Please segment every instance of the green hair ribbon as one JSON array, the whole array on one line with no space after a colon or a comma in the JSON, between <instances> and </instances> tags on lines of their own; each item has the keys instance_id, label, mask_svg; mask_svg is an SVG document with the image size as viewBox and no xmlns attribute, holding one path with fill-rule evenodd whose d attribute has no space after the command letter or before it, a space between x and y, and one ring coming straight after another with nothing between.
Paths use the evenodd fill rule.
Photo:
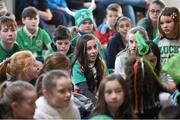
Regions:
<instances>
[{"instance_id":1,"label":"green hair ribbon","mask_svg":"<svg viewBox=\"0 0 180 120\"><path fill-rule=\"evenodd\" d=\"M142 36L138 30L135 35L138 46L138 53L143 56L144 55L148 53L149 49L149 47L145 42L144 38Z\"/></svg>"}]
</instances>

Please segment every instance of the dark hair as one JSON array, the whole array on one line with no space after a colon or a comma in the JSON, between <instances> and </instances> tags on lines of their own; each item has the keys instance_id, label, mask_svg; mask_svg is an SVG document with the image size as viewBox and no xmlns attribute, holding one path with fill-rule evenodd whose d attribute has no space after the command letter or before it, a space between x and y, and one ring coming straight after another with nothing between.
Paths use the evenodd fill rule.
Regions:
<instances>
[{"instance_id":1,"label":"dark hair","mask_svg":"<svg viewBox=\"0 0 180 120\"><path fill-rule=\"evenodd\" d=\"M27 17L33 18L34 17L37 15L39 15L39 14L38 10L34 7L30 7L32 6L28 7L27 7L23 9L22 13L22 17L23 19Z\"/></svg>"},{"instance_id":2,"label":"dark hair","mask_svg":"<svg viewBox=\"0 0 180 120\"><path fill-rule=\"evenodd\" d=\"M156 73L159 77L161 69L160 56L160 50L158 46L157 47L157 43L156 45L153 41L147 40L149 41L145 41L146 43L150 48L148 53L147 53L148 55L151 51L157 58L157 63L154 70L155 70ZM140 54L139 56L141 56Z\"/></svg>"},{"instance_id":3,"label":"dark hair","mask_svg":"<svg viewBox=\"0 0 180 120\"><path fill-rule=\"evenodd\" d=\"M87 42L91 40L96 40L96 37L92 34L84 34L86 35L82 35L79 39L76 45L76 56L78 61L79 61L81 68L81 69L85 76L87 80L88 88L89 86L90 91L92 91L97 87L98 87L101 80L102 80L105 73L104 72L105 67L102 61L102 59L100 55L98 54L97 58L95 62L95 65L94 65L97 71L96 74L97 72L97 78L96 76L98 83L97 81L97 85L96 87L95 79L93 73L93 72L89 67L89 61L85 58L87 58Z\"/></svg>"},{"instance_id":4,"label":"dark hair","mask_svg":"<svg viewBox=\"0 0 180 120\"><path fill-rule=\"evenodd\" d=\"M125 80L118 74L112 74L108 75L105 79L101 81L98 92L98 101L94 111L92 112L96 114L100 114L103 115L101 114L110 115L112 117L110 114L110 110L108 110L107 103L105 101L105 95L104 97L105 91L105 87L107 83L107 82L112 81L118 81L118 82L122 87L122 88L124 95L124 99L123 103L119 108L117 112L116 114L115 112L115 117L112 118L115 119L121 119L134 118L134 115L130 105L130 98L129 93Z\"/></svg>"},{"instance_id":5,"label":"dark hair","mask_svg":"<svg viewBox=\"0 0 180 120\"><path fill-rule=\"evenodd\" d=\"M14 117L13 112L10 105L5 103L2 101L0 101L0 119L13 119Z\"/></svg>"},{"instance_id":6,"label":"dark hair","mask_svg":"<svg viewBox=\"0 0 180 120\"><path fill-rule=\"evenodd\" d=\"M146 16L148 20L148 24L146 29L150 40L153 40L153 35L152 30L152 28L153 30L152 25L149 15L150 10L148 9ZM164 1L160 0L152 0L150 4L153 5L151 4L156 4L160 5L162 9L166 6L165 5Z\"/></svg>"},{"instance_id":7,"label":"dark hair","mask_svg":"<svg viewBox=\"0 0 180 120\"><path fill-rule=\"evenodd\" d=\"M70 42L72 38L71 32L67 29L69 28L64 27L66 26L59 25L56 29L54 33L53 43L52 41L51 46L54 51L57 51L57 46L56 48L55 42L58 40L64 40L68 39ZM67 53L67 55L73 52L74 50L73 46L71 44L70 47Z\"/></svg>"},{"instance_id":8,"label":"dark hair","mask_svg":"<svg viewBox=\"0 0 180 120\"><path fill-rule=\"evenodd\" d=\"M174 39L178 39L180 36L180 15L179 10L175 7L166 7L161 11L160 15L159 13L157 28L158 26L158 37L161 38L166 37L166 36L161 27L161 23L160 20L161 16L171 16L173 18L174 26L175 27L174 30L175 36L174 34Z\"/></svg>"},{"instance_id":9,"label":"dark hair","mask_svg":"<svg viewBox=\"0 0 180 120\"><path fill-rule=\"evenodd\" d=\"M168 106L166 107L160 111L159 115L159 119L180 119L180 106Z\"/></svg>"},{"instance_id":10,"label":"dark hair","mask_svg":"<svg viewBox=\"0 0 180 120\"><path fill-rule=\"evenodd\" d=\"M56 28L56 29L54 33L54 42L57 40L63 40L67 39L71 40L72 38L72 36L69 30L67 30L69 29L64 26L60 25Z\"/></svg>"},{"instance_id":11,"label":"dark hair","mask_svg":"<svg viewBox=\"0 0 180 120\"><path fill-rule=\"evenodd\" d=\"M114 26L115 30L118 31L119 27L120 21L125 21L125 20L129 21L130 25L132 25L132 24L131 20L127 17L123 16L119 16L121 17L118 17Z\"/></svg>"},{"instance_id":12,"label":"dark hair","mask_svg":"<svg viewBox=\"0 0 180 120\"><path fill-rule=\"evenodd\" d=\"M135 56L130 56L132 57L129 57L125 65L125 69L126 79L128 86L130 90L130 95L133 108L136 114L137 113L143 113L141 112L145 109L153 108L159 106L159 93L166 90L162 85L159 78L154 71L150 63L144 59L143 58L139 58Z\"/></svg>"}]
</instances>

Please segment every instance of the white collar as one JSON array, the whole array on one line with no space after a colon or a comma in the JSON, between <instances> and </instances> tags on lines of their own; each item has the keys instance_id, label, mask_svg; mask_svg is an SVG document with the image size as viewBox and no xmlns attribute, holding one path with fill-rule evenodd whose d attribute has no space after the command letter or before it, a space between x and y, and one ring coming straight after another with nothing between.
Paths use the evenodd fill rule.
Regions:
<instances>
[{"instance_id":1,"label":"white collar","mask_svg":"<svg viewBox=\"0 0 180 120\"><path fill-rule=\"evenodd\" d=\"M24 31L27 35L28 36L31 38L34 38L32 37L37 36L38 30L38 28L34 34L33 34L29 32L26 26L24 26L23 29Z\"/></svg>"}]
</instances>

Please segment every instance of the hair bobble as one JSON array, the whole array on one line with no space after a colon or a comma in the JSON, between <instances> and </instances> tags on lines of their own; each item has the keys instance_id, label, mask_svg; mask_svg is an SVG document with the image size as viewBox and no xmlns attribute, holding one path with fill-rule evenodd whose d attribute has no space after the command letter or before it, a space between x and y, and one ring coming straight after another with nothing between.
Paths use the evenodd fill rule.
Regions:
<instances>
[{"instance_id":1,"label":"hair bobble","mask_svg":"<svg viewBox=\"0 0 180 120\"><path fill-rule=\"evenodd\" d=\"M174 11L171 15L171 16L174 20L177 16L177 15Z\"/></svg>"}]
</instances>

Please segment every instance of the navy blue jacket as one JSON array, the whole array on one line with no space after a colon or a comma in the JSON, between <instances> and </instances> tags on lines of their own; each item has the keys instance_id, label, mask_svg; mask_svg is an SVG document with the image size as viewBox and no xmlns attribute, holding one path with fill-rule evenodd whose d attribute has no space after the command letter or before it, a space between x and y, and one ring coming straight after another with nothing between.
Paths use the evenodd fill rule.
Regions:
<instances>
[{"instance_id":1,"label":"navy blue jacket","mask_svg":"<svg viewBox=\"0 0 180 120\"><path fill-rule=\"evenodd\" d=\"M118 33L116 33L111 37L110 37L107 48L106 54L107 56L106 55L107 59L107 67L111 69L114 69L114 66L117 53L118 53L126 47L122 40L122 38L120 34L121 33L116 32Z\"/></svg>"}]
</instances>

